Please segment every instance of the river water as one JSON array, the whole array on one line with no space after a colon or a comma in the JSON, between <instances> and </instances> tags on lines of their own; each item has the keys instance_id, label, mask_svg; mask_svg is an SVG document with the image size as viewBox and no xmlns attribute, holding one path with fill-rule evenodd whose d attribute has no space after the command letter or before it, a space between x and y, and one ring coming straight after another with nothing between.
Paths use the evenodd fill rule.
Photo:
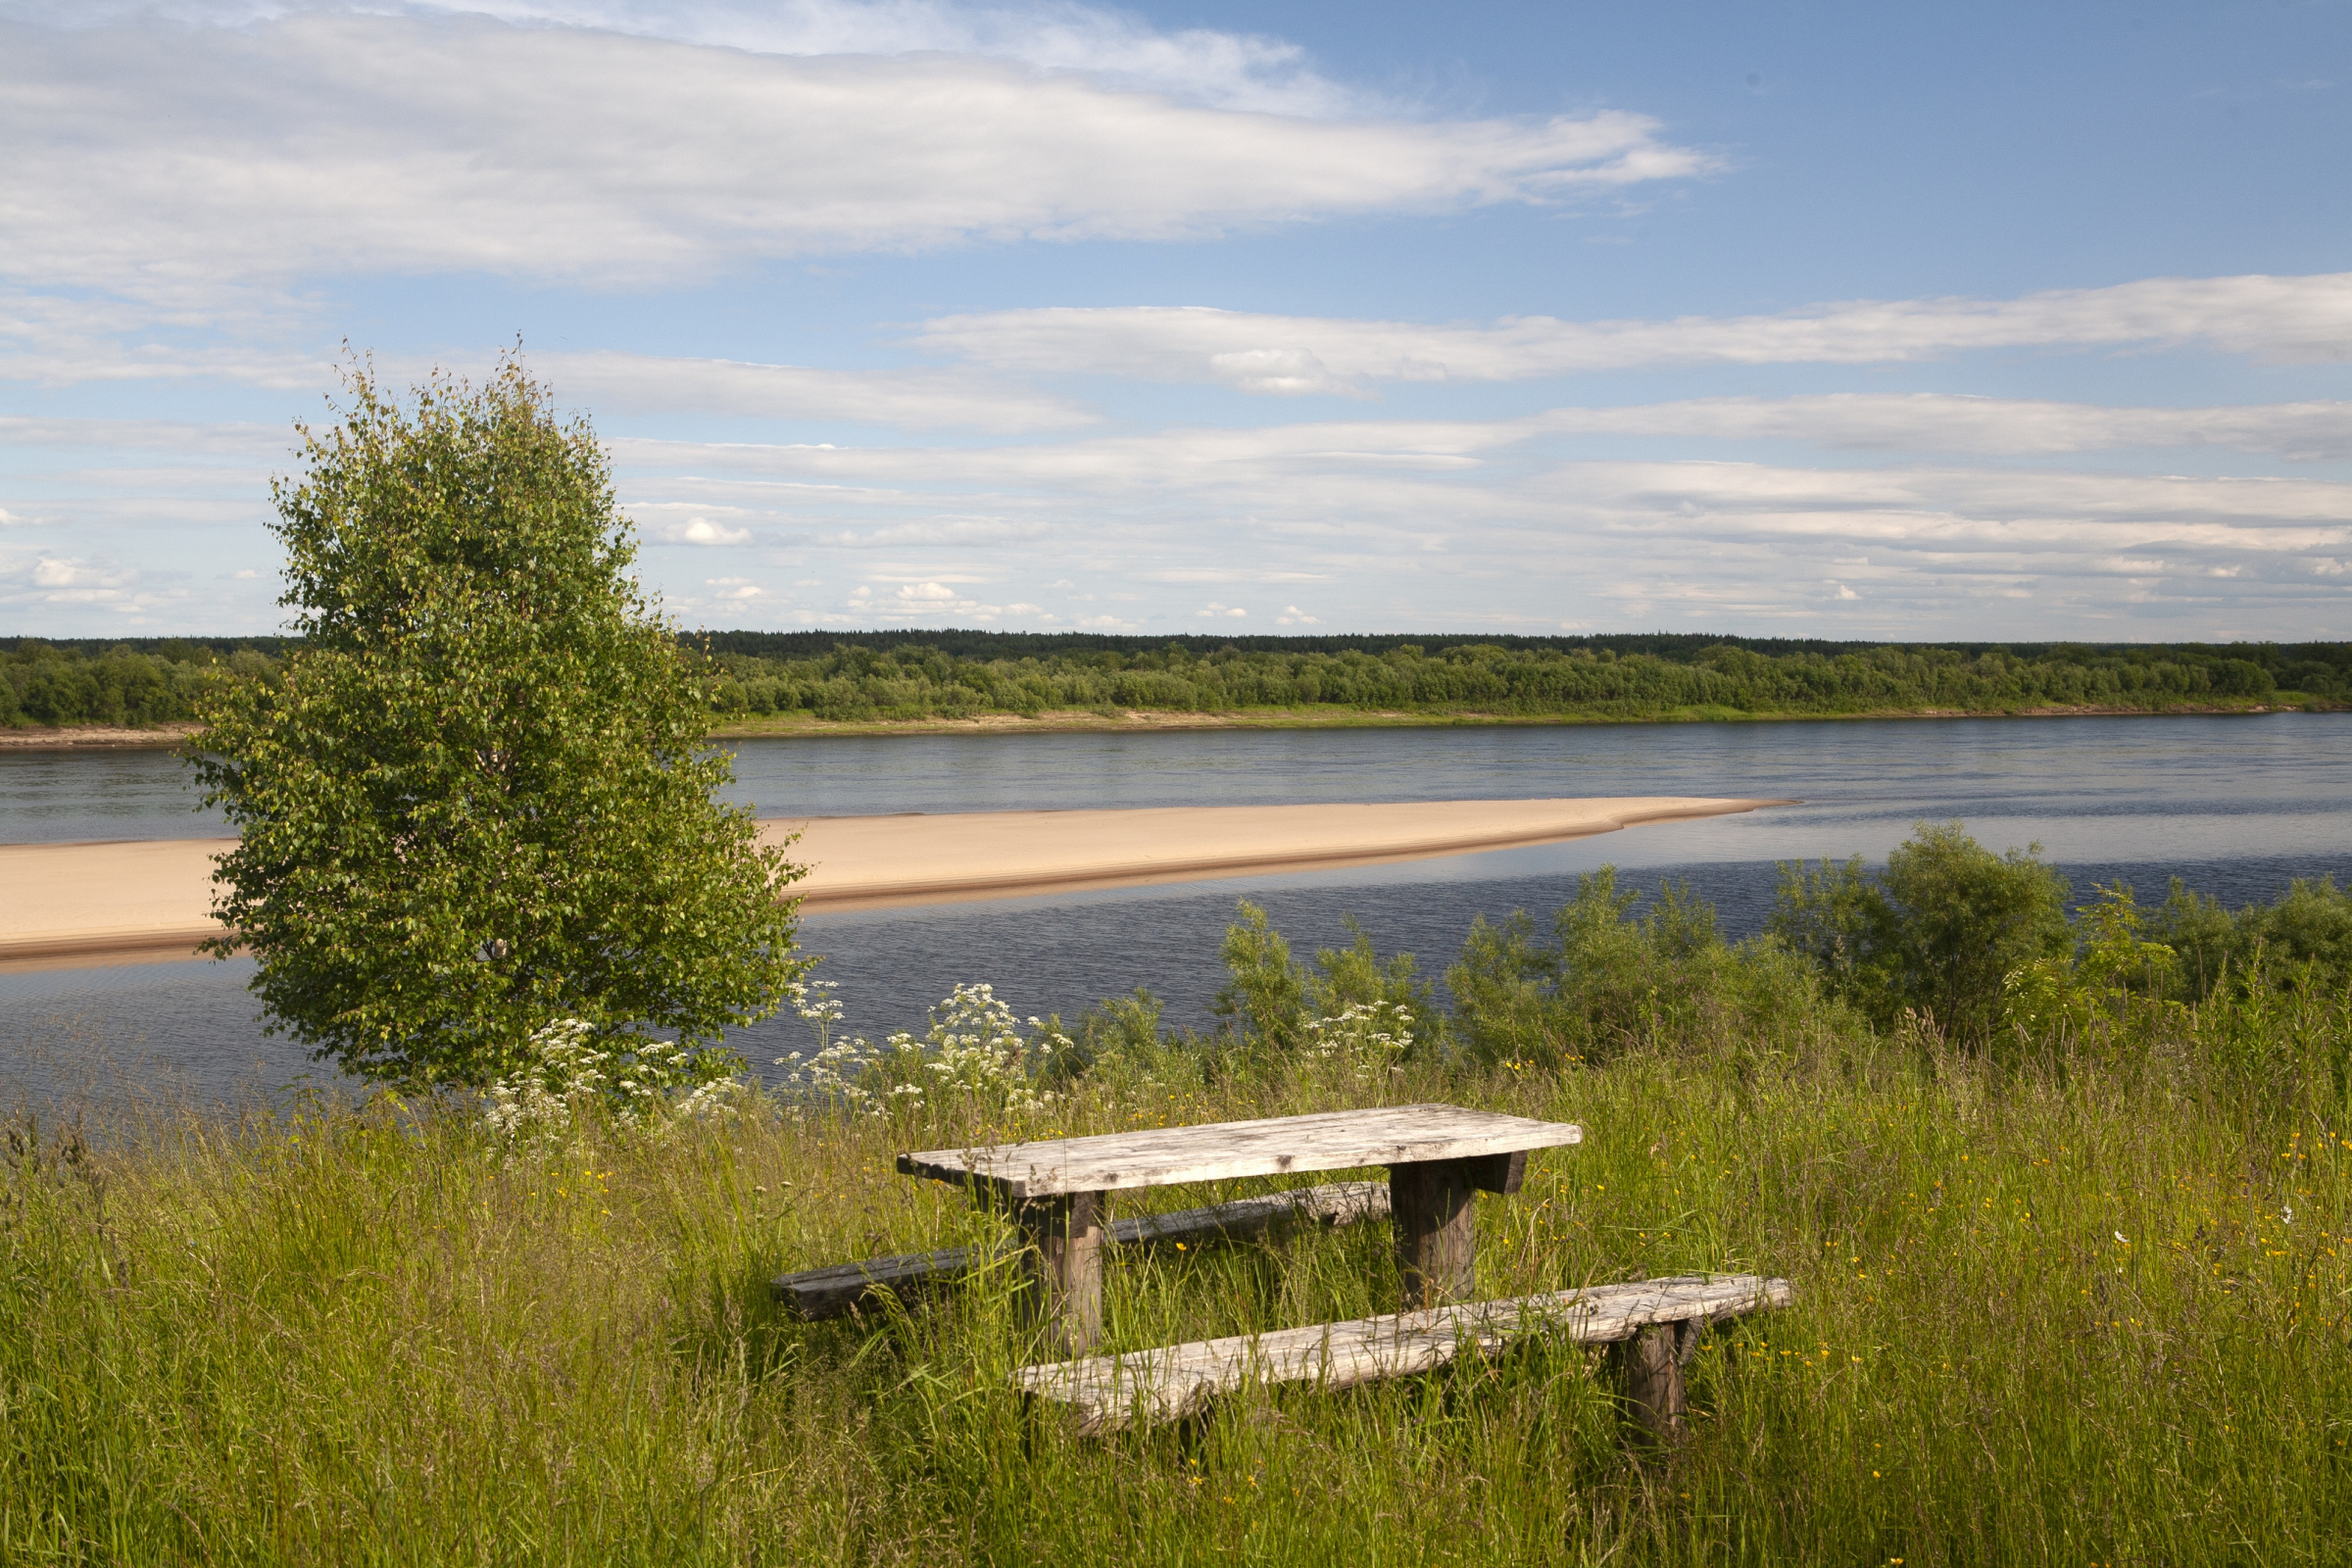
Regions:
<instances>
[{"instance_id":1,"label":"river water","mask_svg":"<svg viewBox=\"0 0 2352 1568\"><path fill-rule=\"evenodd\" d=\"M1428 973L1443 972L1475 916L1551 910L1574 894L1578 875L1612 862L1644 890L1677 876L1713 901L1732 935L1754 932L1770 908L1778 860L1884 855L1922 820L1958 820L1994 849L2037 843L2087 898L2091 883L2127 879L2152 900L2174 875L2231 904L2274 898L2293 876L2352 876L2352 714L1100 734L845 737L738 742L736 798L765 817L1102 807L1629 795L1726 795L1801 802L1738 817L1651 826L1568 844L1378 867L810 918L802 933L861 1033L921 1026L926 1007L958 982L987 980L1021 1012L1075 1014L1092 1002L1144 985L1166 1001L1168 1021L1202 1026L1221 976L1215 953L1238 898L1258 901L1300 951L1345 941L1343 917L1356 917L1383 952L1412 951ZM0 976L0 1100L110 1099L131 1092L201 1101L335 1081L260 1029L243 960L179 962ZM170 753L0 753L0 843L210 836L223 827L197 805ZM734 1042L760 1063L808 1043L790 1018L742 1031Z\"/></svg>"}]
</instances>

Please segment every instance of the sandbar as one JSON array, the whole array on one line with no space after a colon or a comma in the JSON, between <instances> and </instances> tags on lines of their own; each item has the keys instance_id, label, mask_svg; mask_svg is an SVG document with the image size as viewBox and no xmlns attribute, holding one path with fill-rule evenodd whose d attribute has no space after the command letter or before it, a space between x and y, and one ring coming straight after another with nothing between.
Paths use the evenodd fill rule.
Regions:
<instances>
[{"instance_id":1,"label":"sandbar","mask_svg":"<svg viewBox=\"0 0 2352 1568\"><path fill-rule=\"evenodd\" d=\"M1750 799L1630 797L1540 800L1171 808L858 816L763 821L760 834L809 870L791 890L807 912L831 912L1348 867L1560 842L1641 825L1743 812L1783 802ZM0 846L0 970L64 968L185 957L219 929L210 918L214 863L230 840L186 840Z\"/></svg>"}]
</instances>

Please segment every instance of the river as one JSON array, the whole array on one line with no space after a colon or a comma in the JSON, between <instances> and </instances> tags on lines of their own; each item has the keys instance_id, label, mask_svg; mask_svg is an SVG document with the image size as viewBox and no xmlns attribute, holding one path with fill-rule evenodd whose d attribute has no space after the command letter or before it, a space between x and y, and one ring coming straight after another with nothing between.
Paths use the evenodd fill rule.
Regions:
<instances>
[{"instance_id":1,"label":"river","mask_svg":"<svg viewBox=\"0 0 2352 1568\"><path fill-rule=\"evenodd\" d=\"M1383 951L1413 951L1427 973L1442 973L1475 915L1552 910L1575 891L1577 875L1613 862L1645 891L1672 875L1713 900L1732 935L1756 931L1770 907L1778 860L1882 857L1921 820L1958 820L1994 849L2037 843L2088 898L2092 882L2130 881L2152 900L2174 875L2231 904L2274 898L2293 876L2352 876L2352 714L2251 715L1348 730L845 737L737 742L737 799L767 817L1103 807L1627 795L1738 795L1802 802L1747 815L1642 828L1574 843L1391 866L813 918L803 929L859 1032L914 1026L955 982L987 980L1021 1012L1075 1014L1093 1001L1145 985L1166 1001L1168 1021L1204 1027L1220 976L1216 947L1240 897L1261 902L1299 951L1344 941L1343 916L1356 917ZM229 959L0 975L0 1100L110 1101L128 1092L205 1101L335 1082L286 1044L265 1039L246 990L250 962ZM177 760L163 752L0 753L0 843L190 837L224 831L192 798ZM734 1041L759 1064L808 1043L796 1018L743 1030Z\"/></svg>"}]
</instances>

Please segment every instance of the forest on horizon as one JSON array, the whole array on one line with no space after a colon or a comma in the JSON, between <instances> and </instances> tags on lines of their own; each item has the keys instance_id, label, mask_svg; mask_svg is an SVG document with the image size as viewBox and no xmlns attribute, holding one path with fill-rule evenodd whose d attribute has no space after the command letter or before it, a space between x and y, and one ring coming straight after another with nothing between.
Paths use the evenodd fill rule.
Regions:
<instances>
[{"instance_id":1,"label":"forest on horizon","mask_svg":"<svg viewBox=\"0 0 2352 1568\"><path fill-rule=\"evenodd\" d=\"M958 630L681 632L681 645L706 660L717 720L877 722L1070 712L1223 714L1295 710L1544 720L1809 716L1915 712L2000 712L2060 709L2148 712L2278 703L2310 708L2352 707L2352 643L1879 643L1656 633L1544 637L1463 635L1148 636ZM215 678L272 680L296 639L294 638L0 639L0 726L156 725L188 721L198 686Z\"/></svg>"}]
</instances>

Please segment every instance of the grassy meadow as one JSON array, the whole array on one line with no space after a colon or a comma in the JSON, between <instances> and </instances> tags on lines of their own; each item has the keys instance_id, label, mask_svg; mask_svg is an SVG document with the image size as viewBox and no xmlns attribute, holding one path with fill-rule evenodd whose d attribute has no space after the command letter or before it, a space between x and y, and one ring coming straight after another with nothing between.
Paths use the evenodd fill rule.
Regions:
<instances>
[{"instance_id":1,"label":"grassy meadow","mask_svg":"<svg viewBox=\"0 0 2352 1568\"><path fill-rule=\"evenodd\" d=\"M1913 1019L1883 1030L1823 1009L1761 1033L1720 1013L1652 1019L1603 1056L1537 1062L1430 1050L1372 1073L1345 1054L1272 1053L1247 1033L1104 1051L1054 1100L1015 1112L980 1094L910 1096L888 1114L839 1114L754 1096L730 1118L637 1130L593 1113L535 1143L494 1137L471 1104L399 1102L228 1114L159 1109L102 1139L22 1115L8 1132L0 1212L0 1561L165 1563L1054 1562L2292 1563L2336 1558L2352 1484L2345 1000L2308 985L2184 1004L2140 999L2099 1021L1963 1052ZM779 1271L998 1235L957 1193L894 1174L899 1150L1422 1100L1583 1122L1587 1144L1535 1156L1521 1196L1478 1199L1482 1293L1506 1294L1686 1271L1764 1270L1794 1281L1797 1305L1710 1334L1691 1366L1694 1439L1672 1456L1627 1446L1600 1357L1551 1344L1340 1396L1296 1389L1228 1399L1204 1417L1103 1440L1082 1440L1006 1391L1005 1374L1031 1353L1004 1272L919 1308L810 1326L779 1315L766 1284ZM1122 1255L1109 1271L1113 1348L1358 1315L1394 1304L1384 1226ZM1241 1185L1131 1197L1169 1208L1239 1193Z\"/></svg>"}]
</instances>

